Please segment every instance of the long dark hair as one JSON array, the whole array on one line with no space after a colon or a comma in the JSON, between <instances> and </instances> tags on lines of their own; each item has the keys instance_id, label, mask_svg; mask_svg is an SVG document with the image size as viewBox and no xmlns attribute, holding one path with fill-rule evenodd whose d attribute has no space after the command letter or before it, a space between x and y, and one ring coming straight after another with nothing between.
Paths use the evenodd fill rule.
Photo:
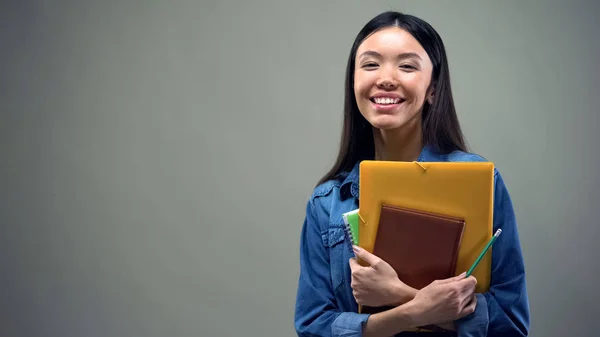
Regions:
<instances>
[{"instance_id":1,"label":"long dark hair","mask_svg":"<svg viewBox=\"0 0 600 337\"><path fill-rule=\"evenodd\" d=\"M440 36L431 25L419 18L398 12L389 11L380 14L367 23L358 34L355 39L348 58L345 79L344 119L339 152L335 163L328 173L320 179L319 184L331 179L339 177L342 173L350 171L358 161L375 158L375 151L372 127L359 111L354 94L354 73L356 53L360 44L375 31L392 26L400 27L412 35L421 45L427 53L433 65L431 84L435 94L431 104L425 101L422 112L423 145L428 145L438 152L447 153L456 150L466 151L466 146L456 113L451 88L448 64L444 45Z\"/></svg>"}]
</instances>

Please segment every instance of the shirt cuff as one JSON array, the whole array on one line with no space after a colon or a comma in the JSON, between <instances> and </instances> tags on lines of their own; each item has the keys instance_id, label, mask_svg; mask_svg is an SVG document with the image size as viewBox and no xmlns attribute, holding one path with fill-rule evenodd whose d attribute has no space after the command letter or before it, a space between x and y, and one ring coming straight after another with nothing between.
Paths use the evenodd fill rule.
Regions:
<instances>
[{"instance_id":1,"label":"shirt cuff","mask_svg":"<svg viewBox=\"0 0 600 337\"><path fill-rule=\"evenodd\" d=\"M342 312L334 321L332 324L332 336L337 337L362 337L362 330L364 325L367 321L370 315L371 314L362 314L350 312Z\"/></svg>"},{"instance_id":2,"label":"shirt cuff","mask_svg":"<svg viewBox=\"0 0 600 337\"><path fill-rule=\"evenodd\" d=\"M489 320L488 306L486 297L482 294L479 293L474 295L477 297L477 303L475 312L460 319L455 321L457 333L457 337L484 337L487 335Z\"/></svg>"}]
</instances>

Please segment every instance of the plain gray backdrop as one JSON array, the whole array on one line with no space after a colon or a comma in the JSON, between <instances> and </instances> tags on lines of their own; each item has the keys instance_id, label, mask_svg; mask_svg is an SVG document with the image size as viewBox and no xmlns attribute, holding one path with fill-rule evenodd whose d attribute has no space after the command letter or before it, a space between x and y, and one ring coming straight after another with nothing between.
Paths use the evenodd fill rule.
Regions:
<instances>
[{"instance_id":1,"label":"plain gray backdrop","mask_svg":"<svg viewBox=\"0 0 600 337\"><path fill-rule=\"evenodd\" d=\"M387 9L401 10L424 18L438 30L446 45L458 114L472 150L494 162L505 178L515 206L526 265L532 317L532 336L592 336L597 334L598 304L598 211L600 192L597 174L600 159L597 110L600 6L598 1L237 1L3 1L0 7L0 336L145 336L294 336L293 315L299 264L298 243L306 202L317 180L333 163L341 130L344 70L354 36L371 17Z\"/></svg>"}]
</instances>

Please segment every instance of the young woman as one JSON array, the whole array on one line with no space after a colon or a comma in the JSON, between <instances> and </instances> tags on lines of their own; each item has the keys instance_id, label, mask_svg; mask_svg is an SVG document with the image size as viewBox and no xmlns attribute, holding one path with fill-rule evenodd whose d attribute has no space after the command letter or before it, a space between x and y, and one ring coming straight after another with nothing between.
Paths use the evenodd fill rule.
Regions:
<instances>
[{"instance_id":1,"label":"young woman","mask_svg":"<svg viewBox=\"0 0 600 337\"><path fill-rule=\"evenodd\" d=\"M480 156L467 152L455 110L450 84L448 64L443 43L436 31L427 23L413 16L395 12L385 12L372 19L359 33L351 49L346 70L344 120L340 151L335 165L319 182L307 204L300 245L300 273L295 311L295 328L299 336L408 336L417 334L421 336L527 336L529 329L529 309L524 266L515 216L508 191L499 172L495 171L493 231L501 227L503 231L492 249L492 277L489 293L474 293L477 279L465 275L437 281L418 291L404 284L385 261L355 246L355 254L371 264L367 267L360 266L353 257L344 236L342 213L358 208L359 184L359 163L366 159L406 161L484 161ZM357 313L357 304L373 306L391 305L392 309L374 314ZM426 325L439 327L443 332L418 333L407 330Z\"/></svg>"}]
</instances>

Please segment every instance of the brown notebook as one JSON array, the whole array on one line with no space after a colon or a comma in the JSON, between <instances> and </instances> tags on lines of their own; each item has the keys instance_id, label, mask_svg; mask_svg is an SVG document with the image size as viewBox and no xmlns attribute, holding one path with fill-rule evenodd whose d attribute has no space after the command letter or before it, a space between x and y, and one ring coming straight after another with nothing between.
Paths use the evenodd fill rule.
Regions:
<instances>
[{"instance_id":1,"label":"brown notebook","mask_svg":"<svg viewBox=\"0 0 600 337\"><path fill-rule=\"evenodd\" d=\"M373 254L381 258L392 266L397 273L400 280L413 288L420 289L426 286L435 280L449 278L454 276L459 249L465 225L464 219L411 209L388 205L382 205L378 229L373 250ZM376 308L362 306L361 312L372 313L388 309L388 307Z\"/></svg>"}]
</instances>

